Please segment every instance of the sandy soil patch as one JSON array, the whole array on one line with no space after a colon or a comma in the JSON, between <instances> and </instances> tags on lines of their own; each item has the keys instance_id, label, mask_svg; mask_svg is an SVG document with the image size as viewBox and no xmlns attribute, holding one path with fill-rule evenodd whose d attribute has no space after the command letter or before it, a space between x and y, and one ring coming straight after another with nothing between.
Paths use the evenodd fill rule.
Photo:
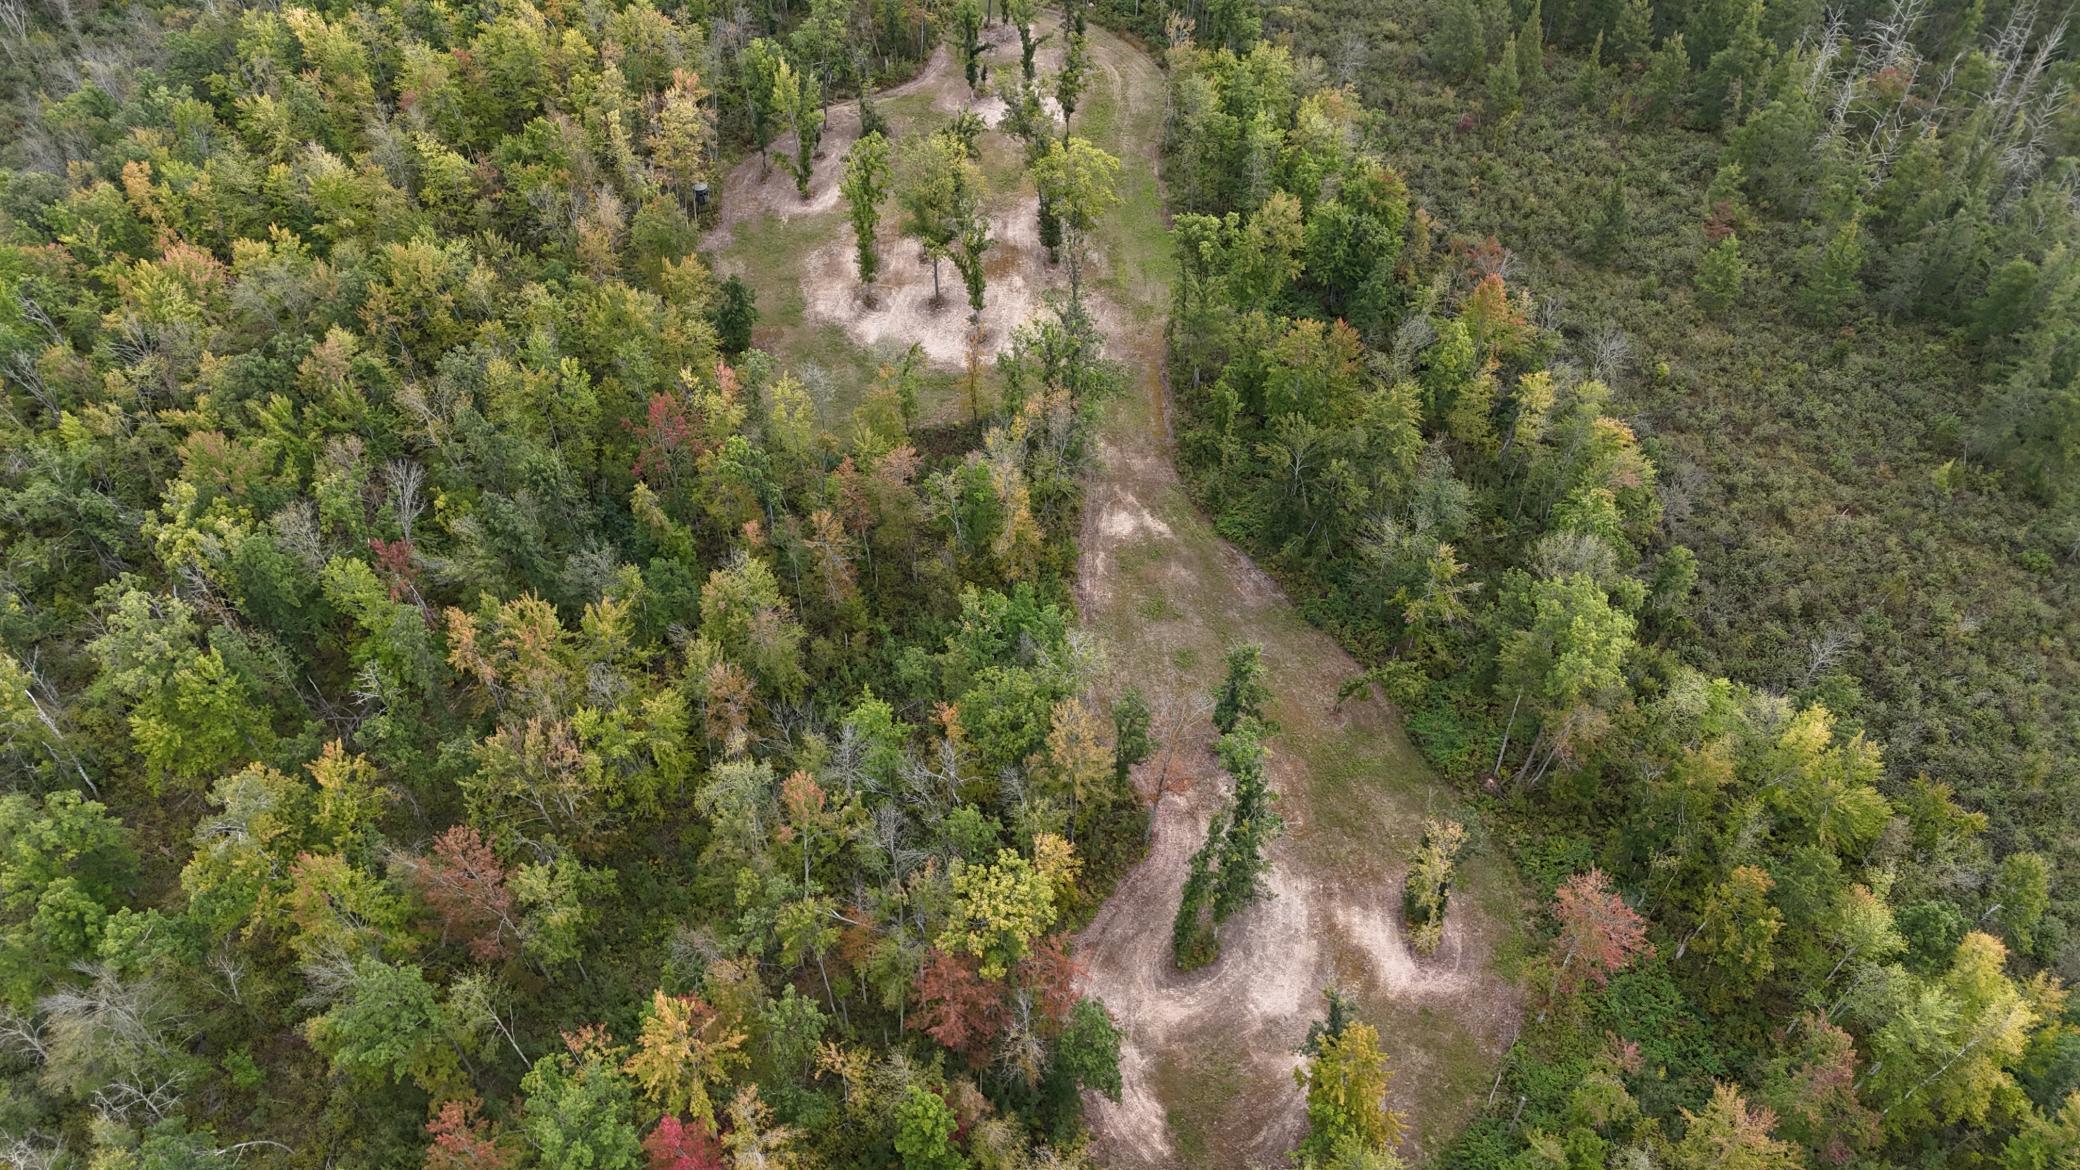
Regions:
<instances>
[{"instance_id":1,"label":"sandy soil patch","mask_svg":"<svg viewBox=\"0 0 2080 1170\"><path fill-rule=\"evenodd\" d=\"M920 344L928 361L953 370L965 366L971 320L965 288L952 262L941 263L940 295L935 299L932 265L914 241L901 237L886 221L879 236L883 269L873 290L858 281L855 244L848 228L836 239L816 250L805 263L802 287L806 319L839 324L862 347L890 341ZM983 355L989 359L1006 348L1016 328L1041 314L1048 290L1067 295L1067 274L1050 265L1038 238L1036 197L1025 193L996 201L990 216L992 243L984 268L988 280L981 319Z\"/></svg>"},{"instance_id":2,"label":"sandy soil patch","mask_svg":"<svg viewBox=\"0 0 2080 1170\"><path fill-rule=\"evenodd\" d=\"M878 239L882 266L874 288L859 282L855 245L839 189L844 157L860 134L857 101L832 105L806 199L782 166L765 167L756 156L741 161L725 180L719 223L703 242L711 255L724 256L719 270L742 272L747 258L725 256L743 226L771 218L785 222L814 217L825 221L829 239L805 258L800 285L805 322L837 324L861 347L919 344L927 360L941 369L964 369L973 325L964 285L950 260L940 263L936 294L933 267L916 243L900 234L900 213L892 197L884 209ZM1050 264L1039 240L1036 195L1024 184L1017 190L994 192L989 207L991 246L983 264L988 281L980 320L982 357L990 361L1007 348L1018 326L1042 314L1048 294L1068 295L1067 264ZM993 128L1003 121L1005 100L987 92L979 97L968 88L958 62L942 45L914 79L876 95L878 104L916 94L929 95L935 123L972 110ZM997 26L985 34L994 79L1009 84L1018 77L1018 41L1009 26ZM1088 287L1106 275L1105 258L1094 254L1083 261L1087 306L1101 326L1122 321L1120 312ZM1050 17L1042 21L1036 61L1043 74L1059 66L1061 47ZM777 159L792 153L797 141L791 134L776 141L769 152ZM888 114L898 138L921 129L902 116ZM1048 96L1045 108L1059 122L1060 106ZM988 149L1020 149L993 142Z\"/></svg>"}]
</instances>

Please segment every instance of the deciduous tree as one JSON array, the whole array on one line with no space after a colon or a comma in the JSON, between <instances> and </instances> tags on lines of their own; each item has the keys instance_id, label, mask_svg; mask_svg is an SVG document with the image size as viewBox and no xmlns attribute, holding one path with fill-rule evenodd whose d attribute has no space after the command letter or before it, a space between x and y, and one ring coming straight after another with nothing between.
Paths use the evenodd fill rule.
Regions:
<instances>
[{"instance_id":1,"label":"deciduous tree","mask_svg":"<svg viewBox=\"0 0 2080 1170\"><path fill-rule=\"evenodd\" d=\"M1556 891L1553 910L1561 928L1552 947L1562 987L1570 987L1583 977L1601 987L1611 976L1629 966L1635 957L1654 953L1646 937L1645 922L1612 890L1607 875L1593 867L1562 882Z\"/></svg>"},{"instance_id":2,"label":"deciduous tree","mask_svg":"<svg viewBox=\"0 0 2080 1170\"><path fill-rule=\"evenodd\" d=\"M958 1170L966 1164L953 1140L958 1124L953 1112L942 1096L914 1082L905 1089L895 1108L895 1147L905 1170Z\"/></svg>"},{"instance_id":3,"label":"deciduous tree","mask_svg":"<svg viewBox=\"0 0 2080 1170\"><path fill-rule=\"evenodd\" d=\"M647 1161L646 1170L728 1170L728 1162L713 1129L704 1123L685 1124L677 1117L668 1114L660 1119L642 1144Z\"/></svg>"},{"instance_id":4,"label":"deciduous tree","mask_svg":"<svg viewBox=\"0 0 2080 1170\"><path fill-rule=\"evenodd\" d=\"M955 911L938 940L943 949L969 954L980 961L979 973L986 979L1002 979L1012 966L1027 956L1034 941L1053 924L1057 911L1054 883L1038 866L1017 851L1004 848L990 864L965 866L951 877L956 898Z\"/></svg>"},{"instance_id":5,"label":"deciduous tree","mask_svg":"<svg viewBox=\"0 0 2080 1170\"><path fill-rule=\"evenodd\" d=\"M880 221L880 207L887 193L891 162L890 150L886 139L876 131L859 138L848 155L840 189L848 204L850 222L855 236L857 269L861 283L872 286L877 279L880 263L877 233Z\"/></svg>"},{"instance_id":6,"label":"deciduous tree","mask_svg":"<svg viewBox=\"0 0 2080 1170\"><path fill-rule=\"evenodd\" d=\"M1293 1073L1306 1095L1308 1131L1301 1145L1301 1155L1326 1161L1348 1142L1371 1151L1390 1151L1401 1137L1402 1119L1386 1108L1385 1099L1391 1072L1376 1029L1368 1023L1352 1022L1335 1035L1323 1037L1309 1063Z\"/></svg>"},{"instance_id":7,"label":"deciduous tree","mask_svg":"<svg viewBox=\"0 0 2080 1170\"><path fill-rule=\"evenodd\" d=\"M945 38L961 61L966 79L972 91L979 93L981 88L981 55L985 48L980 37L985 13L980 0L954 0L945 25Z\"/></svg>"},{"instance_id":8,"label":"deciduous tree","mask_svg":"<svg viewBox=\"0 0 2080 1170\"><path fill-rule=\"evenodd\" d=\"M709 1134L717 1124L717 1110L710 1088L726 1085L733 1072L747 1063L742 1048L745 1035L726 1026L711 1006L693 996L670 996L658 989L645 1016L635 1047L622 1065L647 1099L669 1115L689 1115Z\"/></svg>"},{"instance_id":9,"label":"deciduous tree","mask_svg":"<svg viewBox=\"0 0 2080 1170\"><path fill-rule=\"evenodd\" d=\"M825 122L821 85L812 73L798 71L784 58L778 61L774 72L771 105L779 124L796 135L796 148L792 160L782 160L794 178L802 200L808 200L815 155L820 145Z\"/></svg>"},{"instance_id":10,"label":"deciduous tree","mask_svg":"<svg viewBox=\"0 0 2080 1170\"><path fill-rule=\"evenodd\" d=\"M1020 41L1021 67L1024 82L1028 87L1036 83L1035 52L1037 45L1034 26L1039 6L1037 0L1004 0L1004 17L1014 26Z\"/></svg>"},{"instance_id":11,"label":"deciduous tree","mask_svg":"<svg viewBox=\"0 0 2080 1170\"><path fill-rule=\"evenodd\" d=\"M1116 192L1120 160L1079 137L1072 136L1061 142L1051 142L1045 154L1033 163L1032 171L1041 201L1060 229L1069 264L1072 298L1080 298L1082 285L1081 256L1089 235L1100 218L1120 201Z\"/></svg>"},{"instance_id":12,"label":"deciduous tree","mask_svg":"<svg viewBox=\"0 0 2080 1170\"><path fill-rule=\"evenodd\" d=\"M367 956L355 962L337 1000L327 1012L310 1020L305 1029L313 1047L329 1058L335 1071L367 1082L398 1081L410 1078L429 1089L440 1087L458 1075L457 1054L445 1035L449 1026L435 989L418 966L398 966Z\"/></svg>"},{"instance_id":13,"label":"deciduous tree","mask_svg":"<svg viewBox=\"0 0 2080 1170\"><path fill-rule=\"evenodd\" d=\"M1714 1086L1713 1097L1700 1115L1683 1109L1684 1134L1671 1151L1671 1165L1678 1170L1797 1170L1805 1164L1796 1147L1771 1135L1777 1119L1770 1109L1749 1105L1737 1088L1722 1083Z\"/></svg>"},{"instance_id":14,"label":"deciduous tree","mask_svg":"<svg viewBox=\"0 0 2080 1170\"><path fill-rule=\"evenodd\" d=\"M431 858L412 859L409 866L423 898L441 926L443 934L465 944L473 956L483 962L505 958L519 942L518 910L507 884L507 870L490 845L475 828L457 824L435 839Z\"/></svg>"},{"instance_id":15,"label":"deciduous tree","mask_svg":"<svg viewBox=\"0 0 2080 1170\"><path fill-rule=\"evenodd\" d=\"M763 176L770 168L769 147L779 131L780 116L774 100L778 91L776 83L785 55L776 42L760 36L745 47L738 57L739 77L753 140L760 152Z\"/></svg>"},{"instance_id":16,"label":"deciduous tree","mask_svg":"<svg viewBox=\"0 0 2080 1170\"><path fill-rule=\"evenodd\" d=\"M0 796L0 961L0 985L8 1002L25 1009L49 977L91 957L99 946L106 918L117 904L117 893L128 885L135 864L122 823L101 804L71 791L56 791L40 798L17 792Z\"/></svg>"},{"instance_id":17,"label":"deciduous tree","mask_svg":"<svg viewBox=\"0 0 2080 1170\"><path fill-rule=\"evenodd\" d=\"M1784 924L1782 915L1768 898L1775 881L1758 866L1737 866L1708 894L1694 946L1708 959L1713 973L1707 984L1707 999L1723 1007L1752 994L1775 968L1775 941Z\"/></svg>"},{"instance_id":18,"label":"deciduous tree","mask_svg":"<svg viewBox=\"0 0 2080 1170\"><path fill-rule=\"evenodd\" d=\"M981 205L986 191L980 171L957 140L946 134L936 134L913 140L899 157L896 184L897 197L904 214L903 231L918 241L933 264L935 304L941 300L940 264L961 249L963 254L981 216Z\"/></svg>"},{"instance_id":19,"label":"deciduous tree","mask_svg":"<svg viewBox=\"0 0 2080 1170\"><path fill-rule=\"evenodd\" d=\"M522 1081L522 1128L535 1152L536 1164L546 1170L638 1170L642 1163L642 1150L634 1120L634 1099L631 1086L605 1052L591 1049L576 1054L556 1053L537 1060Z\"/></svg>"},{"instance_id":20,"label":"deciduous tree","mask_svg":"<svg viewBox=\"0 0 2080 1170\"><path fill-rule=\"evenodd\" d=\"M501 1139L500 1135L487 1120L476 1115L482 1102L474 1098L449 1100L443 1103L425 1127L430 1139L423 1170L508 1170L518 1162L518 1156Z\"/></svg>"}]
</instances>

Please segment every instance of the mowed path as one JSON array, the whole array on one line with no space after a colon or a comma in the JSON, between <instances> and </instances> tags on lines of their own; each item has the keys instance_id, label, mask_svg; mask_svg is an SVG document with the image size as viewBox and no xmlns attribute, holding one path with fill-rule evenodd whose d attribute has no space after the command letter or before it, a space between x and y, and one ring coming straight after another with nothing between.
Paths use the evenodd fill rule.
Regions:
<instances>
[{"instance_id":1,"label":"mowed path","mask_svg":"<svg viewBox=\"0 0 2080 1170\"><path fill-rule=\"evenodd\" d=\"M1305 1128L1296 1050L1332 985L1357 998L1363 1017L1378 1026L1397 1069L1390 1103L1407 1116L1409 1156L1456 1132L1483 1099L1519 1015L1518 993L1491 968L1504 923L1516 921L1516 887L1501 865L1476 854L1465 862L1440 953L1419 960L1401 939L1400 881L1426 815L1449 815L1453 799L1409 744L1394 714L1372 699L1336 704L1338 687L1361 669L1333 640L1307 623L1267 575L1215 532L1190 501L1173 464L1163 337L1174 259L1145 245L1168 240L1156 191L1128 193L1110 236L1114 300L1128 311L1110 343L1133 377L1131 392L1107 405L1088 491L1079 580L1080 615L1110 663L1101 698L1138 685L1175 741L1136 775L1146 794L1165 786L1147 859L1130 872L1078 940L1087 991L1105 1001L1124 1030L1122 1103L1090 1099L1100 1161L1115 1167L1238 1167L1281 1163ZM1287 829L1272 850L1271 897L1244 911L1224 928L1218 963L1184 976L1170 962L1170 930L1188 861L1225 794L1206 709L1228 645L1262 643L1280 732L1271 742L1271 774ZM1130 179L1153 183L1159 163L1165 80L1149 57L1109 33L1092 30L1111 120L1104 128Z\"/></svg>"},{"instance_id":2,"label":"mowed path","mask_svg":"<svg viewBox=\"0 0 2080 1170\"><path fill-rule=\"evenodd\" d=\"M1483 1099L1518 1016L1515 989L1492 973L1492 956L1518 897L1509 875L1476 852L1463 866L1443 947L1434 958L1415 959L1399 936L1400 878L1426 815L1450 815L1453 800L1409 745L1392 713L1370 699L1336 705L1337 687L1360 668L1335 642L1308 624L1262 571L1216 534L1188 498L1172 463L1164 337L1175 269L1158 181L1166 86L1155 61L1123 38L1091 26L1092 82L1073 129L1122 158L1121 205L1098 232L1088 295L1113 357L1130 372L1128 392L1106 404L1088 489L1078 590L1082 624L1108 664L1093 688L1101 701L1137 685L1156 709L1169 747L1136 774L1146 794L1164 786L1147 858L1131 871L1078 939L1086 992L1105 1001L1124 1031L1122 1103L1090 1097L1089 1114L1100 1161L1112 1167L1239 1167L1280 1163L1305 1126L1295 1051L1331 985L1353 995L1381 1033L1397 1067L1391 1102L1411 1123L1404 1153L1416 1154L1459 1127ZM875 304L857 302L850 233L834 186L858 127L856 103L835 105L808 201L776 167L766 176L753 157L725 180L722 225L706 242L720 269L752 280L767 315L758 340L798 371L820 363L839 377L866 366L861 350L921 343L929 363L952 378L966 329L965 305L928 306L930 273L884 218L885 277ZM1186 977L1172 968L1168 938L1187 862L1224 794L1205 711L1226 647L1241 640L1262 643L1276 700L1271 775L1288 828L1272 850L1271 896L1228 923L1218 963ZM1065 281L1037 254L1030 187L1017 173L1016 144L992 134L983 143L1000 254L991 261L990 349ZM879 98L900 134L927 130L969 107L990 118L997 103L971 97L956 63L942 49L915 79ZM1016 71L1016 43L1003 27L991 31L994 75ZM1059 65L1061 42L1053 15L1043 20L1042 80ZM826 408L842 412L855 388L837 387ZM942 417L958 409L948 382L936 404Z\"/></svg>"}]
</instances>

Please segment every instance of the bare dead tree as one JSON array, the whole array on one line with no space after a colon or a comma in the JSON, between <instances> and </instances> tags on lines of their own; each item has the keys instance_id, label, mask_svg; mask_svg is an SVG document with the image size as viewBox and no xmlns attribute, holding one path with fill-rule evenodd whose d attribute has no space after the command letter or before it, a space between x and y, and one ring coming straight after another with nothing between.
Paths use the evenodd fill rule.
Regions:
<instances>
[{"instance_id":1,"label":"bare dead tree","mask_svg":"<svg viewBox=\"0 0 2080 1170\"><path fill-rule=\"evenodd\" d=\"M1589 370L1592 378L1613 385L1629 369L1632 358L1633 345L1630 336L1617 326L1607 324L1600 327L1590 339Z\"/></svg>"},{"instance_id":2,"label":"bare dead tree","mask_svg":"<svg viewBox=\"0 0 2080 1170\"><path fill-rule=\"evenodd\" d=\"M40 1135L33 1133L13 1136L0 1143L0 1165L6 1165L18 1170L54 1170L66 1161L66 1151L62 1143L49 1139L37 1140Z\"/></svg>"},{"instance_id":3,"label":"bare dead tree","mask_svg":"<svg viewBox=\"0 0 2080 1170\"><path fill-rule=\"evenodd\" d=\"M1814 45L1814 52L1804 84L1804 91L1808 97L1816 97L1822 85L1829 80L1846 42L1846 16L1838 6L1824 11L1821 27Z\"/></svg>"},{"instance_id":4,"label":"bare dead tree","mask_svg":"<svg viewBox=\"0 0 2080 1170\"><path fill-rule=\"evenodd\" d=\"M126 1123L145 1114L158 1121L176 1111L181 1101L181 1082L172 1071L176 1049L172 1036L181 1019L165 985L150 976L127 979L114 969L100 964L80 964L76 969L88 979L83 986L63 988L40 999L35 1006L45 1022L45 1033L53 1056L67 1054L67 1064L88 1071L98 1085L89 1098L97 1113Z\"/></svg>"},{"instance_id":5,"label":"bare dead tree","mask_svg":"<svg viewBox=\"0 0 2080 1170\"><path fill-rule=\"evenodd\" d=\"M1856 643L1857 638L1853 631L1840 627L1831 627L1808 640L1808 659L1801 686L1809 686L1836 663L1844 652Z\"/></svg>"},{"instance_id":6,"label":"bare dead tree","mask_svg":"<svg viewBox=\"0 0 2080 1170\"><path fill-rule=\"evenodd\" d=\"M34 1015L21 1012L10 1007L0 1006L0 1052L29 1057L40 1064L48 1057L49 1049L44 1026Z\"/></svg>"},{"instance_id":7,"label":"bare dead tree","mask_svg":"<svg viewBox=\"0 0 2080 1170\"><path fill-rule=\"evenodd\" d=\"M1551 292L1536 299L1531 316L1534 324L1542 330L1557 332L1564 322L1566 303L1564 297L1556 292Z\"/></svg>"},{"instance_id":8,"label":"bare dead tree","mask_svg":"<svg viewBox=\"0 0 2080 1170\"><path fill-rule=\"evenodd\" d=\"M2025 52L2036 22L2038 8L2035 0L2026 0L2011 11L2009 18L1987 51L1998 67L1993 89L1986 100L1996 108L2004 105L2016 90L2025 68Z\"/></svg>"},{"instance_id":9,"label":"bare dead tree","mask_svg":"<svg viewBox=\"0 0 2080 1170\"><path fill-rule=\"evenodd\" d=\"M423 468L414 461L400 458L391 460L386 464L385 475L392 506L396 514L404 540L412 542L414 522L424 509L424 502L421 496L425 475Z\"/></svg>"},{"instance_id":10,"label":"bare dead tree","mask_svg":"<svg viewBox=\"0 0 2080 1170\"><path fill-rule=\"evenodd\" d=\"M1355 85L1359 79L1370 54L1369 40L1362 31L1354 28L1346 32L1338 53L1338 62L1335 73L1340 85Z\"/></svg>"},{"instance_id":11,"label":"bare dead tree","mask_svg":"<svg viewBox=\"0 0 2080 1170\"><path fill-rule=\"evenodd\" d=\"M243 1005L243 984L246 973L246 965L236 952L228 948L219 948L211 952L206 961L207 968L215 978L226 998L234 1003Z\"/></svg>"},{"instance_id":12,"label":"bare dead tree","mask_svg":"<svg viewBox=\"0 0 2080 1170\"><path fill-rule=\"evenodd\" d=\"M1390 380L1396 381L1407 376L1413 369L1422 352L1435 342L1437 335L1435 324L1427 313L1415 312L1404 318L1395 329L1389 350L1388 367L1391 371Z\"/></svg>"},{"instance_id":13,"label":"bare dead tree","mask_svg":"<svg viewBox=\"0 0 2080 1170\"><path fill-rule=\"evenodd\" d=\"M27 7L23 0L0 0L0 48L4 48L11 61L19 61L28 39L28 16Z\"/></svg>"}]
</instances>

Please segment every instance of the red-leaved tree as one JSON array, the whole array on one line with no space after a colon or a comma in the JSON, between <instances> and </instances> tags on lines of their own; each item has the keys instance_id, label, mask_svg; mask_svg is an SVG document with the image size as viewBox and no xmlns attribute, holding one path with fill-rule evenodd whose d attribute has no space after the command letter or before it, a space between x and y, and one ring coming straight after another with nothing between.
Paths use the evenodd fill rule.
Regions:
<instances>
[{"instance_id":1,"label":"red-leaved tree","mask_svg":"<svg viewBox=\"0 0 2080 1170\"><path fill-rule=\"evenodd\" d=\"M1882 1116L1862 1103L1856 1091L1858 1062L1854 1041L1847 1031L1816 1014L1800 1017L1793 1029L1799 1040L1792 1053L1776 1063L1768 1079L1768 1101L1777 1111L1784 1136L1806 1147L1816 1164L1845 1165L1883 1140Z\"/></svg>"},{"instance_id":2,"label":"red-leaved tree","mask_svg":"<svg viewBox=\"0 0 2080 1170\"><path fill-rule=\"evenodd\" d=\"M426 1153L425 1170L507 1170L516 1162L511 1152L499 1143L487 1122L475 1115L480 1102L472 1099L446 1101L425 1127L432 1139Z\"/></svg>"},{"instance_id":3,"label":"red-leaved tree","mask_svg":"<svg viewBox=\"0 0 2080 1170\"><path fill-rule=\"evenodd\" d=\"M917 1010L909 1023L948 1049L965 1057L973 1066L980 1067L988 1062L992 1043L1000 1036L1006 1022L1005 984L981 977L974 957L953 954L934 948L912 987Z\"/></svg>"},{"instance_id":4,"label":"red-leaved tree","mask_svg":"<svg viewBox=\"0 0 2080 1170\"><path fill-rule=\"evenodd\" d=\"M665 1115L643 1142L649 1170L726 1170L728 1163L718 1139L706 1126L697 1121L689 1125L673 1115Z\"/></svg>"},{"instance_id":5,"label":"red-leaved tree","mask_svg":"<svg viewBox=\"0 0 2080 1170\"><path fill-rule=\"evenodd\" d=\"M442 927L444 936L464 941L473 956L483 962L506 958L519 936L513 897L508 888L506 868L476 829L458 824L437 837L430 857L417 859L412 869L425 902Z\"/></svg>"},{"instance_id":6,"label":"red-leaved tree","mask_svg":"<svg viewBox=\"0 0 2080 1170\"><path fill-rule=\"evenodd\" d=\"M1066 939L1057 933L1038 940L1033 946L1031 954L1016 966L1014 975L1017 985L1030 993L1044 1023L1044 1034L1053 1035L1065 1025L1078 1000L1075 984L1083 969L1082 964L1069 954Z\"/></svg>"},{"instance_id":7,"label":"red-leaved tree","mask_svg":"<svg viewBox=\"0 0 2080 1170\"><path fill-rule=\"evenodd\" d=\"M1562 988L1571 990L1582 976L1600 987L1607 983L1611 975L1628 967L1635 957L1654 953L1647 939L1644 920L1628 906L1611 887L1608 877L1596 867L1568 879L1556 889L1554 911L1562 929L1553 944Z\"/></svg>"}]
</instances>

